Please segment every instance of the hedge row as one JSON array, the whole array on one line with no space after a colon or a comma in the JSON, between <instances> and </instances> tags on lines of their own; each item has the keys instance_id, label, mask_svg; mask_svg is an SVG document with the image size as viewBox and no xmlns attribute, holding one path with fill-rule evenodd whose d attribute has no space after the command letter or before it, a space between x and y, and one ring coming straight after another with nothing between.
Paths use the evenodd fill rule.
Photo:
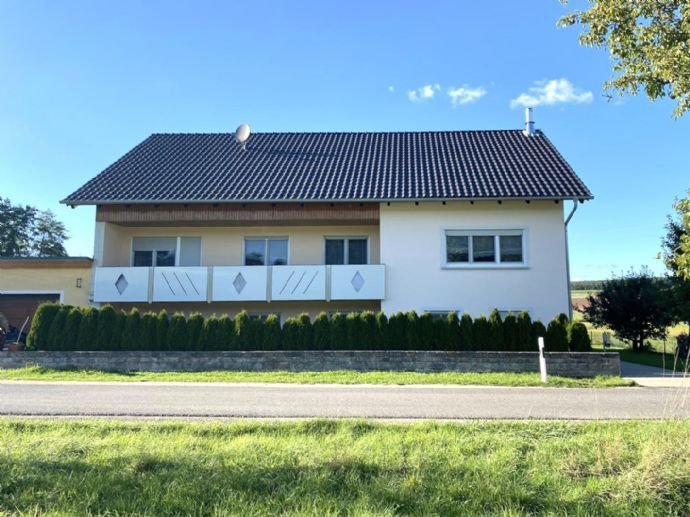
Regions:
<instances>
[{"instance_id":1,"label":"hedge row","mask_svg":"<svg viewBox=\"0 0 690 517\"><path fill-rule=\"evenodd\" d=\"M179 311L170 317L166 311L141 313L135 308L126 313L107 306L100 308L81 308L47 302L38 308L28 338L28 348L36 350L199 350L302 350L306 349L371 350L451 350L536 351L537 337L544 336L547 351L588 351L591 347L588 332L582 323L570 323L565 315L561 315L545 326L539 321L532 322L528 313L509 314L503 320L496 309L487 318L482 316L472 319L467 313L460 318L454 311L439 319L426 312L420 315L413 311L393 314L388 318L385 314L370 312L328 315L322 312L312 321L307 313L287 319L281 327L278 317L274 315L254 320L244 311L232 318L227 315L205 318L198 312L187 317Z\"/></svg>"}]
</instances>

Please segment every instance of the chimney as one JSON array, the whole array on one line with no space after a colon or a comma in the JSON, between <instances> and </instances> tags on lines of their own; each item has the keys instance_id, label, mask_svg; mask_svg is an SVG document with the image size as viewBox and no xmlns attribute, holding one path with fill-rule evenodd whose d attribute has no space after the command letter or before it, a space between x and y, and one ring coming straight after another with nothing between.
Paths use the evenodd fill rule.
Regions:
<instances>
[{"instance_id":1,"label":"chimney","mask_svg":"<svg viewBox=\"0 0 690 517\"><path fill-rule=\"evenodd\" d=\"M526 136L530 136L534 135L535 130L534 129L534 122L532 118L532 108L528 106L525 110L525 128L523 132Z\"/></svg>"}]
</instances>

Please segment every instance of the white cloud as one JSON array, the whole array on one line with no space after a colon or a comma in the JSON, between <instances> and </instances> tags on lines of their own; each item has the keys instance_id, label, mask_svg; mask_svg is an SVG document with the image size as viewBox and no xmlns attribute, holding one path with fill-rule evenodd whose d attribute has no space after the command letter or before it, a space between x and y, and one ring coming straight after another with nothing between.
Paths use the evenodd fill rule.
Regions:
<instances>
[{"instance_id":1,"label":"white cloud","mask_svg":"<svg viewBox=\"0 0 690 517\"><path fill-rule=\"evenodd\" d=\"M542 105L552 105L564 103L588 103L593 101L593 95L591 91L583 91L575 87L571 82L564 78L545 81L539 81L533 86L528 89L528 92L520 94L517 98L511 100L510 105L513 108L519 106L530 107L534 107Z\"/></svg>"},{"instance_id":2,"label":"white cloud","mask_svg":"<svg viewBox=\"0 0 690 517\"><path fill-rule=\"evenodd\" d=\"M395 91L395 87L393 85L389 85L388 87L388 91L392 93L396 92Z\"/></svg>"},{"instance_id":3,"label":"white cloud","mask_svg":"<svg viewBox=\"0 0 690 517\"><path fill-rule=\"evenodd\" d=\"M455 107L462 105L476 102L487 93L485 89L481 87L474 88L466 87L459 87L457 88L450 88L447 93L451 100L451 102Z\"/></svg>"},{"instance_id":4,"label":"white cloud","mask_svg":"<svg viewBox=\"0 0 690 517\"><path fill-rule=\"evenodd\" d=\"M440 90L440 84L428 84L414 90L410 90L407 92L407 96L410 101L417 102L434 99L436 92Z\"/></svg>"}]
</instances>

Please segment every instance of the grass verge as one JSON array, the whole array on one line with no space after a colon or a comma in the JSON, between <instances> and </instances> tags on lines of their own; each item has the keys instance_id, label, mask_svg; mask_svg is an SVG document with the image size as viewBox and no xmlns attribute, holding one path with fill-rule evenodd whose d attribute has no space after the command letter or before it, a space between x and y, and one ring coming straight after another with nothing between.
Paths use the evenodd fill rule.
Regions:
<instances>
[{"instance_id":1,"label":"grass verge","mask_svg":"<svg viewBox=\"0 0 690 517\"><path fill-rule=\"evenodd\" d=\"M294 372L280 371L272 372L220 371L198 372L121 372L94 370L56 369L33 366L17 369L0 369L0 380L80 381L155 382L223 382L232 383L243 382L266 383L337 384L393 384L397 385L418 384L490 385L501 386L543 386L538 373L425 373L385 371L377 372L336 371L324 372ZM549 376L547 386L554 387L611 387L632 386L632 382L613 376L602 376L578 379L553 376Z\"/></svg>"},{"instance_id":2,"label":"grass verge","mask_svg":"<svg viewBox=\"0 0 690 517\"><path fill-rule=\"evenodd\" d=\"M656 422L399 424L320 420L285 423L216 423L69 421L0 419L0 440L2 444L0 514L45 515L497 515L686 515L689 507L690 466L690 423L685 421Z\"/></svg>"},{"instance_id":3,"label":"grass verge","mask_svg":"<svg viewBox=\"0 0 690 517\"><path fill-rule=\"evenodd\" d=\"M631 348L613 347L606 350L609 351L618 352L620 356L621 361L649 366L660 368L664 368L669 371L673 371L674 363L674 355L671 353L664 353L651 350L647 350L640 352L634 352ZM675 371L679 373L683 373L684 369L682 362L677 362ZM594 350L603 350L601 345L593 345Z\"/></svg>"}]
</instances>

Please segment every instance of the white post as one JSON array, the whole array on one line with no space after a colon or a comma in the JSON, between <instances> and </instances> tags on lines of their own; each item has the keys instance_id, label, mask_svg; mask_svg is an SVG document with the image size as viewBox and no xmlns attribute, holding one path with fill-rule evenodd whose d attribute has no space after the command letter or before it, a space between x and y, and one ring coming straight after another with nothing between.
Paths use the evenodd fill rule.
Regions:
<instances>
[{"instance_id":1,"label":"white post","mask_svg":"<svg viewBox=\"0 0 690 517\"><path fill-rule=\"evenodd\" d=\"M538 338L539 358L539 362L541 378L541 383L547 383L547 374L545 357L544 352L544 340L543 336Z\"/></svg>"}]
</instances>

